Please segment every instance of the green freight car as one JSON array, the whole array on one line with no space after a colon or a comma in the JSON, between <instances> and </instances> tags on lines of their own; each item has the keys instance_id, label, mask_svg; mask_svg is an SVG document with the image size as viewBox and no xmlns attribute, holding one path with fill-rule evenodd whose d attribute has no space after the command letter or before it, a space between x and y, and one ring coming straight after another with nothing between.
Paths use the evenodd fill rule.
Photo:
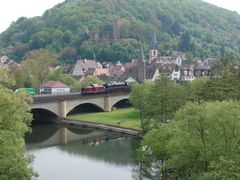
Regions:
<instances>
[{"instance_id":1,"label":"green freight car","mask_svg":"<svg viewBox=\"0 0 240 180\"><path fill-rule=\"evenodd\" d=\"M14 91L17 92L21 91L25 92L27 94L31 95L35 95L36 93L36 92L35 88L21 88Z\"/></svg>"}]
</instances>

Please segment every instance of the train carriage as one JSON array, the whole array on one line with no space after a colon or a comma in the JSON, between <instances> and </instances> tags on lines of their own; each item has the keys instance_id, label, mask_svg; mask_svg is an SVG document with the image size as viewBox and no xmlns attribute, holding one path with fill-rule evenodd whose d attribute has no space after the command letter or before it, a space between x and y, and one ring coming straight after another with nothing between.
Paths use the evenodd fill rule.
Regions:
<instances>
[{"instance_id":1,"label":"train carriage","mask_svg":"<svg viewBox=\"0 0 240 180\"><path fill-rule=\"evenodd\" d=\"M84 95L92 95L96 94L111 93L119 93L130 92L131 89L129 84L125 82L121 82L111 81L113 82L108 82L102 85L94 84L93 84L90 86L85 87L81 89L81 93Z\"/></svg>"},{"instance_id":2,"label":"train carriage","mask_svg":"<svg viewBox=\"0 0 240 180\"><path fill-rule=\"evenodd\" d=\"M105 93L105 89L104 86L102 86L97 84L93 84L90 86L86 86L88 87L81 88L81 92L83 95L92 94L101 94Z\"/></svg>"}]
</instances>

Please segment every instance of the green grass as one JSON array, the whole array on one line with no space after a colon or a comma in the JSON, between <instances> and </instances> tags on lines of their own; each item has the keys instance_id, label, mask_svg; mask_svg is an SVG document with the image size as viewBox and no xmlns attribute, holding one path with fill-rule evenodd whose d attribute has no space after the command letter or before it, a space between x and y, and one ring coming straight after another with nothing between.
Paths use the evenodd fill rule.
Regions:
<instances>
[{"instance_id":1,"label":"green grass","mask_svg":"<svg viewBox=\"0 0 240 180\"><path fill-rule=\"evenodd\" d=\"M68 118L75 120L100 123L104 124L117 126L141 130L140 123L140 119L139 112L133 108L128 108L126 109L121 109L110 112L89 113L85 114L81 114L68 116Z\"/></svg>"}]
</instances>

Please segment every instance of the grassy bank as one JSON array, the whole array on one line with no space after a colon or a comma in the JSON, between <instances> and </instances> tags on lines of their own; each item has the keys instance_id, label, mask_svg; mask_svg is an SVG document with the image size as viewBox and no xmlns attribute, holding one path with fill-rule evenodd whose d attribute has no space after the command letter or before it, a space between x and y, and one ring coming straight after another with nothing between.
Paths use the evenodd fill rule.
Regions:
<instances>
[{"instance_id":1,"label":"grassy bank","mask_svg":"<svg viewBox=\"0 0 240 180\"><path fill-rule=\"evenodd\" d=\"M129 108L125 109L120 109L110 112L106 112L92 113L73 115L67 117L74 120L79 120L83 121L100 123L110 125L118 126L122 127L131 128L139 130L141 130L140 123L140 119L139 112L133 108Z\"/></svg>"}]
</instances>

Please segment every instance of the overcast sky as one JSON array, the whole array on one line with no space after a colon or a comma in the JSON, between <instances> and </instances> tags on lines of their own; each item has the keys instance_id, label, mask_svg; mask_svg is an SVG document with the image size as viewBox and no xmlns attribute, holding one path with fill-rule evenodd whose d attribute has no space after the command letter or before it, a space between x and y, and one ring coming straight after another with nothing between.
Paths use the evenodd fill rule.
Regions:
<instances>
[{"instance_id":1,"label":"overcast sky","mask_svg":"<svg viewBox=\"0 0 240 180\"><path fill-rule=\"evenodd\" d=\"M23 17L28 17L41 16L45 10L51 8L55 5L64 1L65 0L0 0L0 32L1 32L7 29L11 23L11 22L15 21L20 17L25 16ZM221 7L235 11L237 11L240 15L240 0L204 0L206 1Z\"/></svg>"}]
</instances>

